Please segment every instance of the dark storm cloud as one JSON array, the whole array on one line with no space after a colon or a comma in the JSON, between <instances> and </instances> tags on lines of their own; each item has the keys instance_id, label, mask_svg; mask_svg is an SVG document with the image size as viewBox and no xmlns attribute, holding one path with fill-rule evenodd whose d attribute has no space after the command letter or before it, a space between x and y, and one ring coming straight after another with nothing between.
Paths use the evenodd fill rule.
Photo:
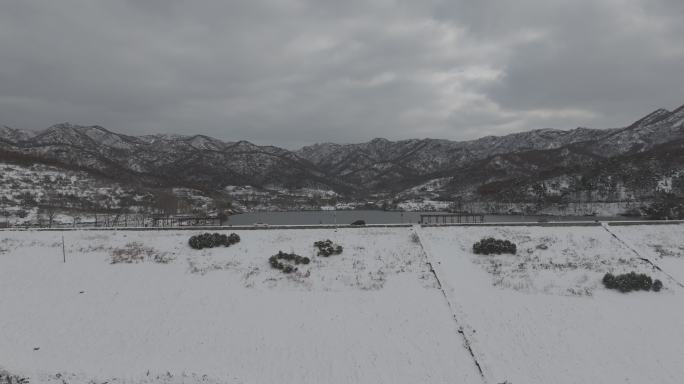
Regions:
<instances>
[{"instance_id":1,"label":"dark storm cloud","mask_svg":"<svg viewBox=\"0 0 684 384\"><path fill-rule=\"evenodd\" d=\"M678 37L684 35L682 1L647 0L561 1L306 1L284 0L186 1L170 0L124 1L59 1L11 0L0 3L0 124L39 129L61 121L100 125L126 133L203 133L229 140L243 139L291 147L319 141L358 142L374 137L402 138L425 137L460 139L545 127L571 128L577 126L609 127L623 125L656 107L674 107L684 102L684 77L679 74L684 64L684 46Z\"/></svg>"}]
</instances>

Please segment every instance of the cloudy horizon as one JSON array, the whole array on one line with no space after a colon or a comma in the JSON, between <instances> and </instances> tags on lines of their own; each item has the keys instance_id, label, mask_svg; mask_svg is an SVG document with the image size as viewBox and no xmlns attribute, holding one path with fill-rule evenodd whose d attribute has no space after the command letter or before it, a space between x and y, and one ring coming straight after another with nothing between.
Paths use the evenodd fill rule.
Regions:
<instances>
[{"instance_id":1,"label":"cloudy horizon","mask_svg":"<svg viewBox=\"0 0 684 384\"><path fill-rule=\"evenodd\" d=\"M203 134L230 141L243 140L292 148L319 142L362 142L379 136L393 140L428 137L457 141L543 128L570 129L577 127L610 128L626 125L657 108L672 109L684 104L684 45L679 42L684 33L684 3L672 0L484 1L300 1L290 0L246 1L65 1L7 0L0 7L0 125L37 130L62 122L100 126L126 134Z\"/></svg>"}]
</instances>

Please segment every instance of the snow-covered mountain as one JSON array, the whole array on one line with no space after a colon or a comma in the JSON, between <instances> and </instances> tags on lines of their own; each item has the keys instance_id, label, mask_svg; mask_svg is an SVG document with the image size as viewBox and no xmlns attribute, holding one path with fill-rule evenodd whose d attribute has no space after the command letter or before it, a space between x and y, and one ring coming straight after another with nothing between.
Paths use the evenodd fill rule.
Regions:
<instances>
[{"instance_id":1,"label":"snow-covered mountain","mask_svg":"<svg viewBox=\"0 0 684 384\"><path fill-rule=\"evenodd\" d=\"M529 151L554 149L581 142L598 141L615 131L583 128L567 131L548 129L543 129L503 136L490 136L471 141L460 142L430 139L397 141L393 142L383 139L375 139L367 143L343 145L326 143L305 147L297 151L298 155L325 170L328 174L360 184L377 183L394 179L412 180L429 174L445 172L471 164L484 159L499 155Z\"/></svg>"},{"instance_id":2,"label":"snow-covered mountain","mask_svg":"<svg viewBox=\"0 0 684 384\"><path fill-rule=\"evenodd\" d=\"M684 106L682 106L671 112L663 109L659 109L625 128L614 131L598 142L593 146L595 153L610 156L627 152L642 152L653 148L657 145L684 138Z\"/></svg>"},{"instance_id":3,"label":"snow-covered mountain","mask_svg":"<svg viewBox=\"0 0 684 384\"><path fill-rule=\"evenodd\" d=\"M13 130L2 131L0 147L6 157L27 156L37 161L47 160L98 172L114 178L123 177L157 185L189 185L206 189L219 189L227 185L263 185L270 184L281 185L300 184L305 186L321 184L327 186L326 181L314 166L287 150L269 146L257 146L245 141L231 143L200 135L189 136L171 135L150 135L137 137L115 133L98 126L81 126L66 123L53 126L33 136L22 135Z\"/></svg>"},{"instance_id":4,"label":"snow-covered mountain","mask_svg":"<svg viewBox=\"0 0 684 384\"><path fill-rule=\"evenodd\" d=\"M599 173L601 169L615 169L615 159L621 159L621 165L630 164L636 174L647 165L638 161L646 156L657 161L668 152L667 173L677 169L680 147L677 143L684 140L684 106L672 111L659 109L624 128L600 129L578 128L571 130L542 129L501 136L489 136L469 141L454 141L431 139L392 141L380 138L358 144L316 144L292 151L272 146L258 146L246 141L228 142L202 135L157 135L133 136L116 133L99 126L82 126L65 123L56 125L37 133L5 127L0 128L0 152L6 161L18 156L32 161L55 163L156 186L187 186L209 190L219 190L228 185L279 186L291 188L318 187L358 196L381 192L399 192L438 178L451 180L445 184L447 193L473 193L485 186L487 191L505 188L513 182L523 185L563 175L582 176L588 172ZM652 160L648 170L653 171Z\"/></svg>"},{"instance_id":5,"label":"snow-covered mountain","mask_svg":"<svg viewBox=\"0 0 684 384\"><path fill-rule=\"evenodd\" d=\"M17 129L5 126L0 126L0 140L3 140L11 142L16 142L20 141L27 140L35 135L33 132Z\"/></svg>"}]
</instances>

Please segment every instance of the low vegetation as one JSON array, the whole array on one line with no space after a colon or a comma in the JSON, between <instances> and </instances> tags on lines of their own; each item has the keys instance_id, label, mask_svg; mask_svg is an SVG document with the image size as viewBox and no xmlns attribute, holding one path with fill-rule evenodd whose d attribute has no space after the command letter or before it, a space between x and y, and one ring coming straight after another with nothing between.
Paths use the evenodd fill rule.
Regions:
<instances>
[{"instance_id":1,"label":"low vegetation","mask_svg":"<svg viewBox=\"0 0 684 384\"><path fill-rule=\"evenodd\" d=\"M318 256L328 257L334 255L341 254L343 251L343 246L335 244L330 240L329 239L322 241L316 241L313 246L319 248Z\"/></svg>"},{"instance_id":2,"label":"low vegetation","mask_svg":"<svg viewBox=\"0 0 684 384\"><path fill-rule=\"evenodd\" d=\"M516 254L517 250L516 244L513 243L507 240L503 240L497 239L491 237L482 239L473 245L473 250L475 254L483 254L483 255L507 253L512 254Z\"/></svg>"},{"instance_id":3,"label":"low vegetation","mask_svg":"<svg viewBox=\"0 0 684 384\"><path fill-rule=\"evenodd\" d=\"M297 271L296 265L304 264L305 265L310 263L310 259L293 253L286 253L279 250L278 254L274 255L269 258L269 263L272 268L281 270L284 273L291 273Z\"/></svg>"},{"instance_id":4,"label":"low vegetation","mask_svg":"<svg viewBox=\"0 0 684 384\"><path fill-rule=\"evenodd\" d=\"M0 384L29 384L29 378L11 374L10 373L2 370L0 370L0 371Z\"/></svg>"},{"instance_id":5,"label":"low vegetation","mask_svg":"<svg viewBox=\"0 0 684 384\"><path fill-rule=\"evenodd\" d=\"M412 232L410 236L410 240L414 243L417 244L421 244L420 237L416 232Z\"/></svg>"},{"instance_id":6,"label":"low vegetation","mask_svg":"<svg viewBox=\"0 0 684 384\"><path fill-rule=\"evenodd\" d=\"M228 247L241 241L239 235L232 233L228 235L216 233L205 233L198 235L192 236L189 240L189 244L191 248L195 249L212 248L222 246Z\"/></svg>"},{"instance_id":7,"label":"low vegetation","mask_svg":"<svg viewBox=\"0 0 684 384\"><path fill-rule=\"evenodd\" d=\"M157 263L166 264L173 261L173 257L164 252L160 252L153 248L144 245L138 242L131 242L120 248L114 248L111 252L111 264L129 264L142 262L146 260Z\"/></svg>"},{"instance_id":8,"label":"low vegetation","mask_svg":"<svg viewBox=\"0 0 684 384\"><path fill-rule=\"evenodd\" d=\"M638 274L634 272L624 274L614 275L608 272L603 278L603 283L606 288L610 289L614 289L624 293L628 292L641 290L646 291L652 290L656 292L660 291L663 286L662 282L658 279L654 280L649 276L645 274Z\"/></svg>"}]
</instances>

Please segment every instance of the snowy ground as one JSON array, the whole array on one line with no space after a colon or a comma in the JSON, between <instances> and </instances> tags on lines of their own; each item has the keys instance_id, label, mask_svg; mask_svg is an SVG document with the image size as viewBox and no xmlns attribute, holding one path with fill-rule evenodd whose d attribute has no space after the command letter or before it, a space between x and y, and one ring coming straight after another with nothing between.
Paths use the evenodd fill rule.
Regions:
<instances>
[{"instance_id":1,"label":"snowy ground","mask_svg":"<svg viewBox=\"0 0 684 384\"><path fill-rule=\"evenodd\" d=\"M61 232L0 232L0 382L3 370L36 383L74 384L87 383L422 383L680 383L684 373L684 323L683 288L677 284L683 259L678 245L684 226L572 227L504 227L380 228L239 231L242 241L229 248L191 250L186 244L193 231L64 231L67 262L62 262ZM599 281L605 272L618 273L635 270L663 280L664 291L622 294L604 289ZM519 255L481 256L472 254L472 243L488 235L517 242ZM266 259L281 250L311 257L313 262L291 276L270 268ZM328 238L344 246L344 253L327 258L316 257L312 242ZM129 264L111 264L112 258L136 254L145 260ZM664 270L660 272L639 257L647 258Z\"/></svg>"},{"instance_id":2,"label":"snowy ground","mask_svg":"<svg viewBox=\"0 0 684 384\"><path fill-rule=\"evenodd\" d=\"M666 272L679 282L684 284L684 225L671 225L639 226L634 226L610 225L610 230L622 239L642 257L647 258Z\"/></svg>"},{"instance_id":3,"label":"snowy ground","mask_svg":"<svg viewBox=\"0 0 684 384\"><path fill-rule=\"evenodd\" d=\"M602 227L485 227L421 228L421 237L449 299L471 342L473 350L489 382L534 383L680 383L684 374L681 360L684 355L684 292L674 281L637 258L634 253ZM606 271L620 273L633 270L643 272L663 281L666 289L660 292L637 292L623 294L601 288L600 279ZM518 255L482 256L471 253L472 243L486 236L508 239L518 244ZM657 230L655 226L629 227L635 232Z\"/></svg>"},{"instance_id":4,"label":"snowy ground","mask_svg":"<svg viewBox=\"0 0 684 384\"><path fill-rule=\"evenodd\" d=\"M210 381L236 383L456 383L481 383L471 356L467 354L445 301L425 263L422 251L410 238L410 229L291 230L240 231L241 243L229 248L194 251L186 245L191 232L65 232L67 263L62 263L61 234L57 232L1 232L0 253L0 367L36 382L75 383L115 381L142 382L204 382L203 375ZM313 242L329 238L345 247L344 254L317 259L297 274L289 276L270 268L266 259L280 250L314 256ZM142 254L160 255L170 263L110 264L112 254L136 252L142 247Z\"/></svg>"}]
</instances>

